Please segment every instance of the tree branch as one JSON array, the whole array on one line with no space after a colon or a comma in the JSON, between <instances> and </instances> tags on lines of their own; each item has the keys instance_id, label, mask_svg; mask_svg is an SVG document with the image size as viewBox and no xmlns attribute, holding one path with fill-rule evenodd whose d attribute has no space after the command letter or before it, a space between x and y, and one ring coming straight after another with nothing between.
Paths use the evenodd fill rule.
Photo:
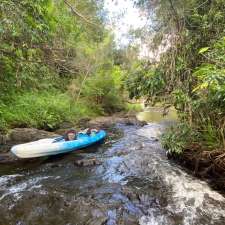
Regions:
<instances>
[{"instance_id":1,"label":"tree branch","mask_svg":"<svg viewBox=\"0 0 225 225\"><path fill-rule=\"evenodd\" d=\"M68 2L67 0L64 0L65 4L69 7L74 14L85 21L87 23L91 25L98 26L98 25L89 20L79 12L69 3Z\"/></svg>"},{"instance_id":2,"label":"tree branch","mask_svg":"<svg viewBox=\"0 0 225 225\"><path fill-rule=\"evenodd\" d=\"M168 0L170 4L171 9L174 13L175 21L177 25L177 29L179 32L180 28L180 22L179 24L180 20L179 22L179 16L173 4L172 0Z\"/></svg>"}]
</instances>

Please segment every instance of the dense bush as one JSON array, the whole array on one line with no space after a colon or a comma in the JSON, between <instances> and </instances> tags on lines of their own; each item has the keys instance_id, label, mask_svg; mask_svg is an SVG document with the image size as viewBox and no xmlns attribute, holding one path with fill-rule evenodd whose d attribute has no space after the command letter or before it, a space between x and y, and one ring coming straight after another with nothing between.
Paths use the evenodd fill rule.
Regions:
<instances>
[{"instance_id":1,"label":"dense bush","mask_svg":"<svg viewBox=\"0 0 225 225\"><path fill-rule=\"evenodd\" d=\"M199 134L186 124L185 123L181 123L176 126L174 126L168 129L167 132L164 133L161 138L162 142L162 146L166 149L167 149L169 153L174 154L178 154L182 153L184 149L189 147L189 146L197 141L200 141L199 136Z\"/></svg>"},{"instance_id":2,"label":"dense bush","mask_svg":"<svg viewBox=\"0 0 225 225\"><path fill-rule=\"evenodd\" d=\"M121 96L122 92L116 87L115 82L111 74L101 74L101 73L90 77L87 80L82 91L83 98L94 108L96 108L98 112L103 113L101 114L107 113L111 113L115 112L120 111L125 108L124 107L124 103L122 100ZM95 107L98 106L98 108Z\"/></svg>"},{"instance_id":3,"label":"dense bush","mask_svg":"<svg viewBox=\"0 0 225 225\"><path fill-rule=\"evenodd\" d=\"M66 94L61 93L56 91L54 92L45 92L41 93L37 92L27 92L18 96L11 101L7 104L0 104L0 110L1 120L0 129L3 129L13 127L34 127L51 130L57 128L60 123L66 121L74 121L78 120L82 117L86 117L94 115L93 111L87 103L79 101L75 104L71 103L71 98Z\"/></svg>"},{"instance_id":4,"label":"dense bush","mask_svg":"<svg viewBox=\"0 0 225 225\"><path fill-rule=\"evenodd\" d=\"M149 1L141 0L135 3L148 13L150 18L154 20L149 29L150 33L148 33L144 30L143 35L147 39L150 34L154 36L152 46L160 49L165 42L169 43L167 47L167 51L162 52L159 61L152 64L144 63L143 68L138 68L134 77L132 76L128 81L128 87L130 91L131 97L144 97L153 104L158 101L168 104L174 105L178 112L181 122L186 124L188 130L197 132L192 141L200 141L207 149L225 148L225 52L225 32L224 28L225 18L225 0L205 1L194 0L168 1L163 0L157 1ZM174 128L166 140L167 146L171 149L174 144L174 151L180 152L186 141L186 137L182 131L178 126L178 134L174 136Z\"/></svg>"},{"instance_id":5,"label":"dense bush","mask_svg":"<svg viewBox=\"0 0 225 225\"><path fill-rule=\"evenodd\" d=\"M83 77L78 77L77 79L73 79L68 89L68 93L73 101L75 105L78 100L85 101L92 108L94 112L102 114L108 114L116 112L125 109L125 100L123 100L127 98L126 90L125 92L124 87L125 71L119 67L112 64L103 64L96 69L93 73L88 73Z\"/></svg>"},{"instance_id":6,"label":"dense bush","mask_svg":"<svg viewBox=\"0 0 225 225\"><path fill-rule=\"evenodd\" d=\"M116 111L122 108L121 93L118 91L121 87L120 77L122 77L122 72L118 66L114 71L113 66L114 62L112 53L114 47L112 35L105 27L103 21L103 6L102 1L93 1L85 0L81 1L47 0L46 1L40 0L35 1L27 0L2 0L0 3L0 129L6 129L10 127L21 126L32 126L47 129L54 129L63 121L68 120L73 121L84 116L90 116L97 113L101 114ZM74 79L76 81L73 86Z\"/></svg>"}]
</instances>

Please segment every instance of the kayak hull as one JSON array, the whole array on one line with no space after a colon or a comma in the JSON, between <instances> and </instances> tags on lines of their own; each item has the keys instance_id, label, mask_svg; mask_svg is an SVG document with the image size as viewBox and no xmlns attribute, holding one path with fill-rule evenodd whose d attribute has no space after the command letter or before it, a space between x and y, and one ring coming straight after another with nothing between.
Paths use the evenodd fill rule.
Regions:
<instances>
[{"instance_id":1,"label":"kayak hull","mask_svg":"<svg viewBox=\"0 0 225 225\"><path fill-rule=\"evenodd\" d=\"M70 152L76 150L82 149L97 143L101 141L105 138L106 134L106 132L102 130L100 130L100 131L96 133L92 133L91 135L83 134L78 134L78 136L76 140L70 141L66 141L62 138L58 141L56 140L61 138L53 138L43 139L36 141L23 144L16 145L11 148L11 152L15 155L20 158L33 158L38 157L55 155Z\"/></svg>"}]
</instances>

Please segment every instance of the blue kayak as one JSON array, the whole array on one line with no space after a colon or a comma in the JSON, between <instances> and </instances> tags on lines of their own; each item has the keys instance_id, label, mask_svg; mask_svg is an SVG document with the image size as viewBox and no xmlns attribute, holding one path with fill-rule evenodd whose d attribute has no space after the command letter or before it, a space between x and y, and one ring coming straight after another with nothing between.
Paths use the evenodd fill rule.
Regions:
<instances>
[{"instance_id":1,"label":"blue kayak","mask_svg":"<svg viewBox=\"0 0 225 225\"><path fill-rule=\"evenodd\" d=\"M37 157L55 155L63 153L65 153L84 148L92 145L101 141L106 137L106 132L103 130L99 130L101 131L91 133L90 135L85 134L81 133L78 133L77 138L76 140L70 141L65 141L63 137L62 136L55 138L51 138L43 139L36 141L23 144L16 145L11 148L11 152L20 158L33 158Z\"/></svg>"}]
</instances>

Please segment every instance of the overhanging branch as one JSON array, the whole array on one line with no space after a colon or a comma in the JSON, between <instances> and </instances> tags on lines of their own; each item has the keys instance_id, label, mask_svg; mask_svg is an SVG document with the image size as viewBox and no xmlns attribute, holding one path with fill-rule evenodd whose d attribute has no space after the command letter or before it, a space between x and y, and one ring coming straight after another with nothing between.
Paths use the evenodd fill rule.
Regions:
<instances>
[{"instance_id":1,"label":"overhanging branch","mask_svg":"<svg viewBox=\"0 0 225 225\"><path fill-rule=\"evenodd\" d=\"M64 0L65 4L70 8L73 13L74 14L83 20L87 23L91 25L98 26L98 25L89 20L79 12L66 0Z\"/></svg>"}]
</instances>

